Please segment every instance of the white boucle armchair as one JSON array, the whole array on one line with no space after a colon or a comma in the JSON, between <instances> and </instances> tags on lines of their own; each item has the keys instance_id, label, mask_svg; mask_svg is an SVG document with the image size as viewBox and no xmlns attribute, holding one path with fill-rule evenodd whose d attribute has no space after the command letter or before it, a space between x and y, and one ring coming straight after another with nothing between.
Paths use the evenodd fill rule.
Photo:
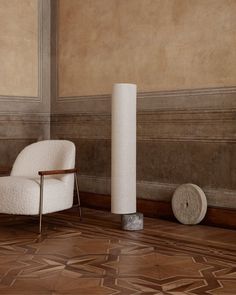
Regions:
<instances>
[{"instance_id":1,"label":"white boucle armchair","mask_svg":"<svg viewBox=\"0 0 236 295\"><path fill-rule=\"evenodd\" d=\"M42 228L42 215L67 209L73 207L74 180L75 181L78 200L79 213L81 219L81 213L77 173L77 169L75 169L75 146L72 142L65 140L46 140L34 143L24 148L20 153L15 161L9 176L0 177L0 213L27 215L39 215L39 231L41 234Z\"/></svg>"}]
</instances>

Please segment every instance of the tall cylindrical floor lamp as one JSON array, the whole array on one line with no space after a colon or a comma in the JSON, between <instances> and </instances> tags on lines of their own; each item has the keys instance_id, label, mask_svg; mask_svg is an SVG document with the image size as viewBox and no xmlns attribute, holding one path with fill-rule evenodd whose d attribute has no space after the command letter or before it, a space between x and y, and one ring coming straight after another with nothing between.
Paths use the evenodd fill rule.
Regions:
<instances>
[{"instance_id":1,"label":"tall cylindrical floor lamp","mask_svg":"<svg viewBox=\"0 0 236 295\"><path fill-rule=\"evenodd\" d=\"M137 88L135 84L119 83L113 85L112 102L112 173L111 181L112 179L111 194L111 212L117 214L122 214L122 228L126 230L137 230L143 228L143 215L140 213L136 213L136 98Z\"/></svg>"}]
</instances>

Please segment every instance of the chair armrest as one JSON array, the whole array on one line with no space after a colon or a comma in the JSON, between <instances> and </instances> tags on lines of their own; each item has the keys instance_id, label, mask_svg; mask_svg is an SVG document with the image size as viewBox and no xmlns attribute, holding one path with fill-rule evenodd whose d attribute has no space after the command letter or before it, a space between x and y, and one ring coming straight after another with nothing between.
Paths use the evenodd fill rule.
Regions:
<instances>
[{"instance_id":1,"label":"chair armrest","mask_svg":"<svg viewBox=\"0 0 236 295\"><path fill-rule=\"evenodd\" d=\"M0 167L0 175L3 174L3 175L10 174L10 173L12 169L12 167L8 167L4 166L6 167Z\"/></svg>"},{"instance_id":2,"label":"chair armrest","mask_svg":"<svg viewBox=\"0 0 236 295\"><path fill-rule=\"evenodd\" d=\"M51 175L62 174L77 173L77 169L75 168L71 169L57 170L39 171L38 174L41 176Z\"/></svg>"}]
</instances>

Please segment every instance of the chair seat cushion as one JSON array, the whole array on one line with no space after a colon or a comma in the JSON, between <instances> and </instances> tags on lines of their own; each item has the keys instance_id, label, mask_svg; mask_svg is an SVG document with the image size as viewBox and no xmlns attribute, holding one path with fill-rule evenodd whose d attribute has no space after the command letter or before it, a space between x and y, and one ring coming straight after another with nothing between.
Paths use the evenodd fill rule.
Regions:
<instances>
[{"instance_id":1,"label":"chair seat cushion","mask_svg":"<svg viewBox=\"0 0 236 295\"><path fill-rule=\"evenodd\" d=\"M39 214L40 186L39 179L30 179L22 177L16 176L10 176L6 177L0 177L0 213L15 214L30 215L34 215ZM45 177L44 184L43 213L43 214L48 213L54 212L66 209L72 207L71 188L67 186L65 182L57 179L46 179Z\"/></svg>"}]
</instances>

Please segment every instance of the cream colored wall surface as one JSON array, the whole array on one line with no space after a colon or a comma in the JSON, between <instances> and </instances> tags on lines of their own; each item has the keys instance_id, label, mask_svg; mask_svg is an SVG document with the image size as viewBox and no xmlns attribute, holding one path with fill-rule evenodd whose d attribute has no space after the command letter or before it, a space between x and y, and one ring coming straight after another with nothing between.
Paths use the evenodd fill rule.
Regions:
<instances>
[{"instance_id":1,"label":"cream colored wall surface","mask_svg":"<svg viewBox=\"0 0 236 295\"><path fill-rule=\"evenodd\" d=\"M38 95L38 20L38 0L0 0L0 79L0 96L9 96L10 101L10 96L35 97Z\"/></svg>"},{"instance_id":2,"label":"cream colored wall surface","mask_svg":"<svg viewBox=\"0 0 236 295\"><path fill-rule=\"evenodd\" d=\"M98 0L59 0L58 59L59 96L64 97L111 93L111 87L114 82L127 82L138 83L138 91L151 91L231 86L236 84L236 0L230 0Z\"/></svg>"}]
</instances>

